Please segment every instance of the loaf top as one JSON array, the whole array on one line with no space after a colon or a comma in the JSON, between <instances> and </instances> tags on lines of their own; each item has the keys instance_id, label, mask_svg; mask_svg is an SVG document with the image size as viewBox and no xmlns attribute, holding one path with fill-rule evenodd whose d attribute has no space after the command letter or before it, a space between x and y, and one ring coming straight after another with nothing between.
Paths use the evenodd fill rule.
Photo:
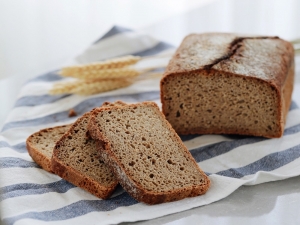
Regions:
<instances>
[{"instance_id":1,"label":"loaf top","mask_svg":"<svg viewBox=\"0 0 300 225\"><path fill-rule=\"evenodd\" d=\"M191 34L185 38L170 61L168 66L165 72L164 77L174 74L183 73L187 73L202 70L214 70L252 77L268 81L278 86L282 86L288 73L289 68L292 66L294 58L294 50L292 44L277 37L269 37L259 36L255 37L251 36L240 36L235 34L225 33L206 33L202 34Z\"/></svg>"}]
</instances>

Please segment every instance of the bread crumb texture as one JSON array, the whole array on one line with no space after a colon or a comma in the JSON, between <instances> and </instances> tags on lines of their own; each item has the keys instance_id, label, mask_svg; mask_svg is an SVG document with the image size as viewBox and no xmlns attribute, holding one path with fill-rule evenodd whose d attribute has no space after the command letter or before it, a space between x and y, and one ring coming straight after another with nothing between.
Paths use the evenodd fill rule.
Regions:
<instances>
[{"instance_id":1,"label":"bread crumb texture","mask_svg":"<svg viewBox=\"0 0 300 225\"><path fill-rule=\"evenodd\" d=\"M265 134L270 133L278 133L280 128L278 110L280 103L275 88L264 82L257 80L240 77L218 72L208 75L203 72L203 74L197 73L186 76L175 76L171 79L167 80L164 87L164 97L166 117L177 131L184 133L195 132L200 131L204 133L208 133L218 130L225 133L257 133L257 131ZM168 88L172 86L178 86L174 89Z\"/></svg>"},{"instance_id":2,"label":"bread crumb texture","mask_svg":"<svg viewBox=\"0 0 300 225\"><path fill-rule=\"evenodd\" d=\"M51 128L48 128L40 131L32 135L30 141L32 145L48 158L51 159L53 150L55 144L63 135L70 127L70 125L66 125L68 126L63 126Z\"/></svg>"},{"instance_id":3,"label":"bread crumb texture","mask_svg":"<svg viewBox=\"0 0 300 225\"><path fill-rule=\"evenodd\" d=\"M125 107L114 108L103 110L97 114L97 126L100 128L100 132L110 141L110 149L109 153L118 163L122 171L118 171L119 175L124 172L123 176L129 177L133 181L134 185L151 192L162 193L172 192L175 190L207 184L207 177L199 168L190 154L179 139L177 135L165 119L157 106L154 107L152 103L147 104L138 104ZM135 190L126 190L132 193Z\"/></svg>"},{"instance_id":4,"label":"bread crumb texture","mask_svg":"<svg viewBox=\"0 0 300 225\"><path fill-rule=\"evenodd\" d=\"M109 187L116 182L113 174L100 158L99 152L96 149L96 142L92 139L90 137L87 132L87 129L89 117L89 113L84 116L77 120L77 121L66 135L57 143L56 148L54 152L56 158L64 165L72 168L79 173L95 181L103 186ZM59 175L60 171L57 171ZM82 185L85 186L84 182ZM60 174L66 176L68 175Z\"/></svg>"},{"instance_id":5,"label":"bread crumb texture","mask_svg":"<svg viewBox=\"0 0 300 225\"><path fill-rule=\"evenodd\" d=\"M63 126L59 126L51 128L44 129L29 136L26 142L27 148L30 155L32 157L34 161L44 169L49 172L52 172L51 167L51 159L53 151L53 149L56 143L71 126L72 125L65 125Z\"/></svg>"}]
</instances>

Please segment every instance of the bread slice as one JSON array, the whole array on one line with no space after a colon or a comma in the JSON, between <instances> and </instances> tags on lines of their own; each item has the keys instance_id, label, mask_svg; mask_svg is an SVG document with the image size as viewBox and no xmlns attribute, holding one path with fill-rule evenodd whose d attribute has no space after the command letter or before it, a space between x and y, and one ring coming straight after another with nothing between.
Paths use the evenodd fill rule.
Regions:
<instances>
[{"instance_id":1,"label":"bread slice","mask_svg":"<svg viewBox=\"0 0 300 225\"><path fill-rule=\"evenodd\" d=\"M290 105L294 78L294 52L292 44L277 37L248 37L225 33L206 33L202 34L193 34L186 37L170 61L161 81L161 99L163 113L176 131L181 134L204 134L215 133L263 136L269 138L282 136L287 113Z\"/></svg>"},{"instance_id":2,"label":"bread slice","mask_svg":"<svg viewBox=\"0 0 300 225\"><path fill-rule=\"evenodd\" d=\"M59 126L51 128L44 129L37 132L29 136L26 141L26 146L29 154L35 162L39 165L45 170L49 172L52 172L51 167L51 160L53 149L56 143L62 136L65 132L67 132L71 125L62 125L64 126Z\"/></svg>"},{"instance_id":3,"label":"bread slice","mask_svg":"<svg viewBox=\"0 0 300 225\"><path fill-rule=\"evenodd\" d=\"M96 148L96 141L89 136L88 129L88 124L91 112L86 113L75 122L70 129L55 145L51 162L53 172L66 180L100 198L105 199L109 198L116 187L118 182L109 168L101 159L99 152ZM121 105L126 103L120 102L112 103L104 102L103 107L117 104Z\"/></svg>"},{"instance_id":4,"label":"bread slice","mask_svg":"<svg viewBox=\"0 0 300 225\"><path fill-rule=\"evenodd\" d=\"M98 145L103 159L107 165L109 165L123 188L136 200L150 204L154 204L172 201L203 194L209 189L210 182L207 176L199 167L176 133L172 128L163 115L156 104L151 102L146 102L131 105L100 108L93 111L89 125L89 130L92 137L99 140Z\"/></svg>"}]
</instances>

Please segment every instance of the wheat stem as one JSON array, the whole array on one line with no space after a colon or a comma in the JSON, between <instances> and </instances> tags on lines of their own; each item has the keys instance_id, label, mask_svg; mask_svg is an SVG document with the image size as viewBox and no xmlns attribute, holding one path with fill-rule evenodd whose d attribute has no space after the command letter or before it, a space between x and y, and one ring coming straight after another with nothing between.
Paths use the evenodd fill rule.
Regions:
<instances>
[{"instance_id":1,"label":"wheat stem","mask_svg":"<svg viewBox=\"0 0 300 225\"><path fill-rule=\"evenodd\" d=\"M72 66L63 68L60 72L61 75L66 76L72 76L73 74L80 73L86 71L93 71L111 69L122 68L137 63L140 59L141 61L141 57L137 56L128 55L123 57L115 58L99 62L92 63L88 64Z\"/></svg>"},{"instance_id":2,"label":"wheat stem","mask_svg":"<svg viewBox=\"0 0 300 225\"><path fill-rule=\"evenodd\" d=\"M131 67L125 67L123 68L114 68L110 69L94 70L89 70L75 71L71 73L64 73L63 70L60 74L64 76L68 76L80 79L106 79L125 78L134 77L138 76L141 72Z\"/></svg>"},{"instance_id":3,"label":"wheat stem","mask_svg":"<svg viewBox=\"0 0 300 225\"><path fill-rule=\"evenodd\" d=\"M96 80L90 81L82 80L72 81L60 83L55 84L49 92L53 95L60 94L72 94L89 95L108 91L128 86L133 83L133 79L112 79L108 80L102 80L98 81Z\"/></svg>"}]
</instances>

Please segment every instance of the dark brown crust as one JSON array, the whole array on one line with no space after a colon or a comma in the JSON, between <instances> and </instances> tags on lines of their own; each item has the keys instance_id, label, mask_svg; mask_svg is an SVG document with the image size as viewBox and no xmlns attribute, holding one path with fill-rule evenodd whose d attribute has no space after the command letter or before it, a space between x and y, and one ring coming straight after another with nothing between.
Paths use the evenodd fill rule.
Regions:
<instances>
[{"instance_id":1,"label":"dark brown crust","mask_svg":"<svg viewBox=\"0 0 300 225\"><path fill-rule=\"evenodd\" d=\"M59 176L75 185L82 188L86 190L92 194L100 198L105 199L109 198L112 193L115 189L118 183L117 179L110 187L106 187L93 180L89 177L85 175L80 173L71 167L67 165L66 165L57 158L57 155L60 150L60 147L65 139L69 136L71 132L77 125L82 119L91 117L90 116L90 112L89 112L87 113L86 113L75 122L67 133L63 135L61 139L55 145L51 161L52 170L53 170L55 174L59 175Z\"/></svg>"},{"instance_id":2,"label":"dark brown crust","mask_svg":"<svg viewBox=\"0 0 300 225\"><path fill-rule=\"evenodd\" d=\"M178 49L176 51L169 63L162 78L163 79L167 76L174 74L187 73L204 70L215 69L221 72L226 72L241 75L246 75L246 77L253 77L260 78L261 74L254 73L250 73L239 74L234 66L232 67L227 65L239 63L240 59L245 59L243 53L247 41L260 40L267 40L274 41L274 45L276 42L276 49L272 54L280 54L280 62L272 63L272 57L271 55L266 58L265 62L257 62L256 67L261 69L266 68L263 79L267 81L272 82L280 88L283 86L288 71L293 63L294 53L294 49L291 43L277 37L244 37L229 33L204 33L202 34L192 34L185 37ZM192 44L198 44L201 43L204 50L209 47L209 49L216 48L213 54L208 49L206 54L209 59L202 61L203 55L197 57L198 52L203 52L203 49L196 49ZM216 36L220 38L220 43L222 43L222 48L219 46L217 47L213 45L208 40ZM189 57L193 56L192 51L196 51L196 62L191 63L190 58L186 58L185 54L189 53ZM250 64L256 57L254 56L250 58L246 58L246 64ZM256 51L261 51L261 46L252 47ZM275 70L273 68L279 64L281 65Z\"/></svg>"},{"instance_id":3,"label":"dark brown crust","mask_svg":"<svg viewBox=\"0 0 300 225\"><path fill-rule=\"evenodd\" d=\"M194 164L198 171L203 177L204 183L198 186L192 186L164 193L148 191L141 186L136 183L127 175L126 170L122 165L120 161L115 157L111 149L111 143L100 131L96 121L96 116L100 113L105 110L111 110L115 108L121 108L121 106L116 106L103 109L99 109L94 111L91 117L89 125L89 129L91 136L95 139L99 140L98 146L104 146L103 150L100 153L104 161L111 169L124 189L134 198L139 201L144 202L148 204L155 204L173 201L182 199L188 197L192 197L200 195L205 193L208 189L210 185L210 180L206 175L199 167L196 162L187 149L183 144L181 140L174 130L168 122L166 122L170 131L170 132L174 132L176 138L179 144L180 143L186 154ZM137 104L132 104L126 107L134 107L142 104L154 106L162 117L162 119L166 119L160 111L158 107L155 103L151 102L144 102Z\"/></svg>"},{"instance_id":4,"label":"dark brown crust","mask_svg":"<svg viewBox=\"0 0 300 225\"><path fill-rule=\"evenodd\" d=\"M292 45L288 42L276 37L240 37L236 38L230 43L227 54L215 60L211 63L203 66L197 69L189 70L176 71L176 69L172 68L176 63L177 58L180 53L181 48L182 44L181 45L174 55L168 66L164 75L160 83L160 94L162 105L162 110L165 115L166 113L165 101L163 97L164 93L163 88L164 84L167 79L172 79L173 76L177 76L193 74L200 72L207 71L209 76L209 72L220 72L228 74L231 76L237 76L244 77L248 79L255 79L265 83L275 89L278 97L279 101L278 113L279 117L277 121L280 127L280 131L276 134L270 135L264 135L259 132L253 133L254 132L249 133L241 131L239 132L231 132L227 130L217 130L213 129L210 131L194 130L186 131L188 132L176 131L180 134L235 134L244 135L263 136L269 138L277 138L283 135L286 118L287 113L289 109L291 101L291 97L293 89L294 71L294 50ZM273 79L264 79L259 77L251 76L246 76L238 74L233 71L231 72L213 69L215 65L225 60L225 61L231 58L236 53L240 43L246 39L277 39L281 41L282 45L286 46L287 55L282 58L281 73L275 72L278 76Z\"/></svg>"},{"instance_id":5,"label":"dark brown crust","mask_svg":"<svg viewBox=\"0 0 300 225\"><path fill-rule=\"evenodd\" d=\"M66 127L71 125L61 125L63 126L59 126L50 128L43 129L29 136L26 141L26 146L29 154L35 162L45 170L49 172L53 173L52 169L51 168L51 159L48 158L37 149L36 149L32 143L32 138L33 138L41 133L46 132L50 132L54 129Z\"/></svg>"},{"instance_id":6,"label":"dark brown crust","mask_svg":"<svg viewBox=\"0 0 300 225\"><path fill-rule=\"evenodd\" d=\"M238 37L233 40L230 44L228 53L224 55L217 59L216 59L211 63L204 66L203 65L203 69L208 70L209 70L215 65L223 61L228 60L234 55L237 53L238 49L242 47L242 45L241 43L246 39L278 39L280 38L276 36L274 37L261 36L259 37Z\"/></svg>"},{"instance_id":7,"label":"dark brown crust","mask_svg":"<svg viewBox=\"0 0 300 225\"><path fill-rule=\"evenodd\" d=\"M282 89L283 96L282 100L283 98L283 123L282 125L283 129L286 122L287 115L290 107L293 88L295 72L294 58L293 58L291 67L290 68L289 72L286 79Z\"/></svg>"},{"instance_id":8,"label":"dark brown crust","mask_svg":"<svg viewBox=\"0 0 300 225\"><path fill-rule=\"evenodd\" d=\"M67 166L63 164L58 160L54 158L53 157L51 161L52 165L53 171L62 178L68 181L78 187L80 187L89 192L97 197L104 199L108 199L111 195L115 189L118 183L117 180L112 186L108 187L105 187L94 181L90 179L90 178L79 173L71 167Z\"/></svg>"}]
</instances>

